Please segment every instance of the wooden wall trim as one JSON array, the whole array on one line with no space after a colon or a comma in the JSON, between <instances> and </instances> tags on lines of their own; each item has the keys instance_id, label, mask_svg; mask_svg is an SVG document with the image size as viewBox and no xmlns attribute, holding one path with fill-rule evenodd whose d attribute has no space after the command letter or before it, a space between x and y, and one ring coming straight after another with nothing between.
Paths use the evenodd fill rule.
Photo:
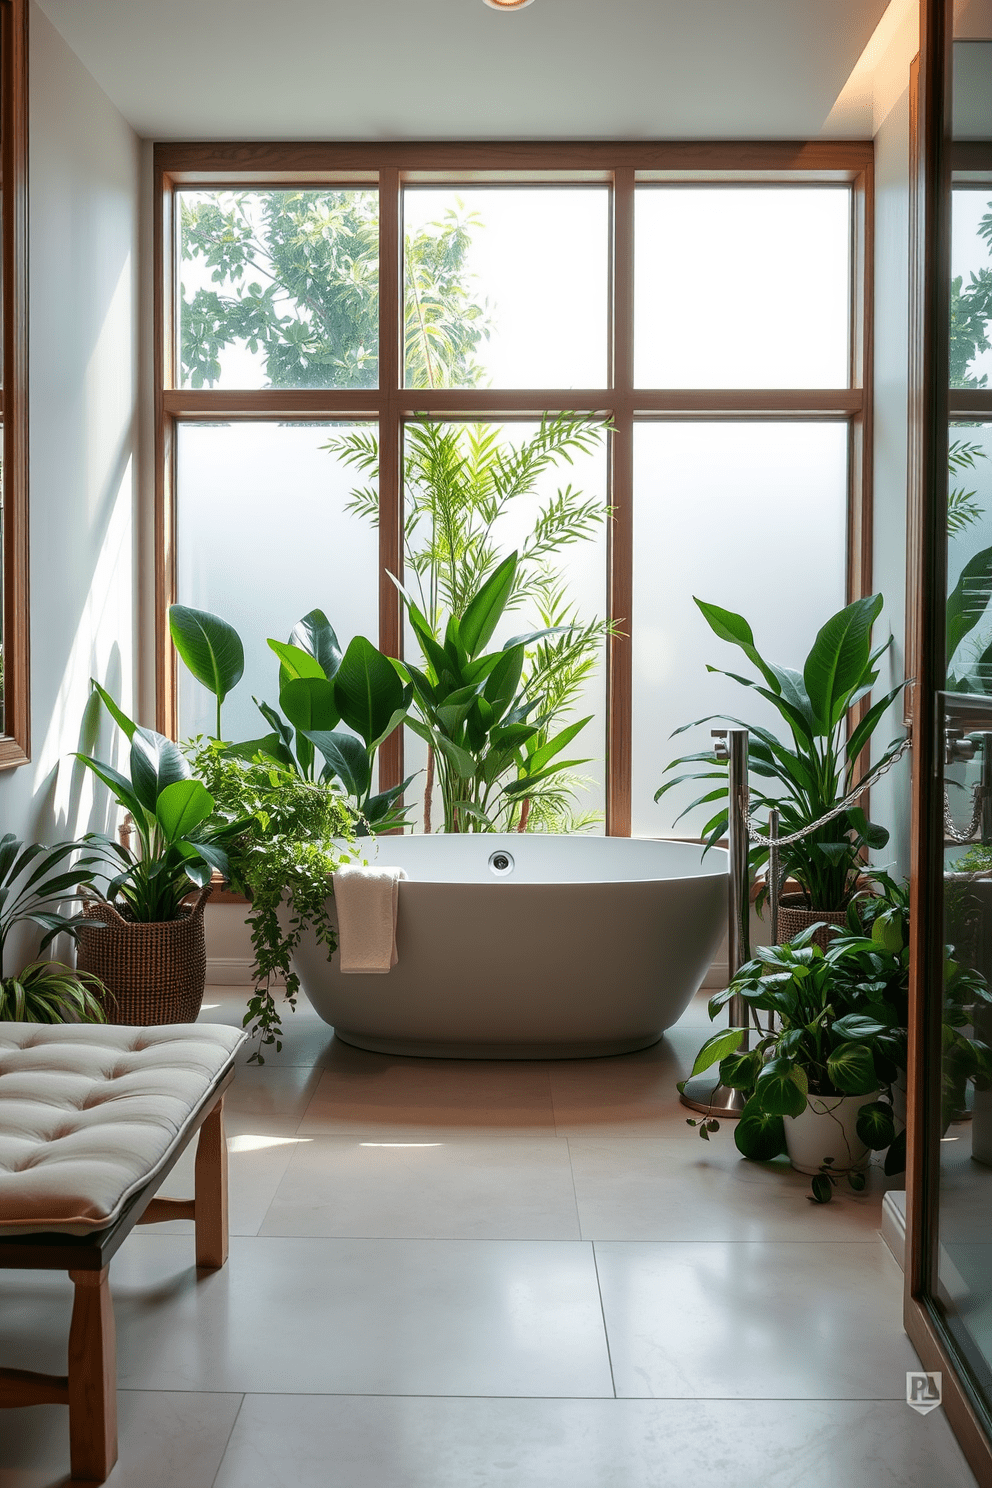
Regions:
<instances>
[{"instance_id":1,"label":"wooden wall trim","mask_svg":"<svg viewBox=\"0 0 992 1488\"><path fill-rule=\"evenodd\" d=\"M0 15L0 166L2 172L3 448L4 517L3 548L4 599L3 608L4 714L0 751L0 769L14 768L30 760L30 667L28 401L28 0L3 0Z\"/></svg>"},{"instance_id":2,"label":"wooden wall trim","mask_svg":"<svg viewBox=\"0 0 992 1488\"><path fill-rule=\"evenodd\" d=\"M188 184L206 184L226 172L244 177L247 172L263 173L267 179L287 179L295 173L311 176L350 170L368 175L382 169L454 172L463 179L478 178L488 172L505 173L517 170L555 180L563 172L595 172L602 179L617 168L631 168L639 173L663 171L717 172L729 179L759 172L814 173L817 178L851 179L873 161L872 141L688 141L664 141L382 142L163 142L155 145L156 165Z\"/></svg>"},{"instance_id":3,"label":"wooden wall trim","mask_svg":"<svg viewBox=\"0 0 992 1488\"><path fill-rule=\"evenodd\" d=\"M154 623L156 666L156 728L173 739L177 728L177 683L175 655L169 634L167 616L176 594L175 545L175 417L165 409L163 389L175 382L175 332L174 305L175 255L174 194L171 183L156 158L155 167L153 241L155 245L154 289L155 433L155 481L154 498L155 524Z\"/></svg>"}]
</instances>

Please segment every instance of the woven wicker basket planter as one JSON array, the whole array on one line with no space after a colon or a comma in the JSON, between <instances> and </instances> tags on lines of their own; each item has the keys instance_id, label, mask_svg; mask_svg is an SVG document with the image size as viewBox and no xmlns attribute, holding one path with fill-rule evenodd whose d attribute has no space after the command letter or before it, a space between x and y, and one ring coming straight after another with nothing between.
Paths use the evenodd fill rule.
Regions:
<instances>
[{"instance_id":1,"label":"woven wicker basket planter","mask_svg":"<svg viewBox=\"0 0 992 1488\"><path fill-rule=\"evenodd\" d=\"M825 927L814 934L812 942L825 950L836 934L841 933L847 924L847 911L817 911L806 908L801 894L788 894L780 898L778 918L778 937L781 944L787 943L810 926L818 922L826 922Z\"/></svg>"},{"instance_id":2,"label":"woven wicker basket planter","mask_svg":"<svg viewBox=\"0 0 992 1488\"><path fill-rule=\"evenodd\" d=\"M76 966L97 976L110 994L104 1002L109 1024L139 1026L194 1022L201 1008L206 972L204 911L211 889L207 885L192 904L183 906L179 919L143 925L129 921L106 903L89 901L83 905L85 917L103 922L101 926L80 928Z\"/></svg>"}]
</instances>

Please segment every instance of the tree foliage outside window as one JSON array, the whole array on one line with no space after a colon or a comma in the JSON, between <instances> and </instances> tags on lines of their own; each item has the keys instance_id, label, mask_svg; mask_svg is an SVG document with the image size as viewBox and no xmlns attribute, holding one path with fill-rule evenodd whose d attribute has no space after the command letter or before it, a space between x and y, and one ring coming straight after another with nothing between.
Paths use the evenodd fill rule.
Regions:
<instances>
[{"instance_id":1,"label":"tree foliage outside window","mask_svg":"<svg viewBox=\"0 0 992 1488\"><path fill-rule=\"evenodd\" d=\"M951 283L950 338L950 387L955 388L980 389L988 386L988 375L969 372L970 365L978 355L992 349L988 334L992 313L992 268L981 268L977 274L972 270L966 287L960 274ZM992 254L992 202L988 202L989 210L979 223L978 232Z\"/></svg>"},{"instance_id":2,"label":"tree foliage outside window","mask_svg":"<svg viewBox=\"0 0 992 1488\"><path fill-rule=\"evenodd\" d=\"M215 387L222 378L222 353L237 346L261 358L268 385L273 388L372 388L378 381L379 246L377 193L373 190L297 190L184 192L180 196L181 261L209 270L210 285L181 290L180 356L183 385ZM408 236L405 255L405 381L412 388L479 385L483 371L474 354L490 328L487 307L475 301L466 263L473 232L482 224L477 215L454 209Z\"/></svg>"}]
</instances>

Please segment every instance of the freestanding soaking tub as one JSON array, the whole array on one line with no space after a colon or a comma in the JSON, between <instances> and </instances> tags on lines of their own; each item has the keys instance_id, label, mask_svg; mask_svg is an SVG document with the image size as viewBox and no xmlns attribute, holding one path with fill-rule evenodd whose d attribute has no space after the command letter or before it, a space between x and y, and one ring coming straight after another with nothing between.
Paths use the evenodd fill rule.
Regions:
<instances>
[{"instance_id":1,"label":"freestanding soaking tub","mask_svg":"<svg viewBox=\"0 0 992 1488\"><path fill-rule=\"evenodd\" d=\"M397 934L398 964L385 975L340 974L338 962L310 935L298 950L295 965L308 1000L345 1042L378 1052L453 1058L568 1058L629 1052L652 1044L679 1018L700 985L722 939L727 919L727 853L714 848L702 860L700 846L670 841L537 835L468 834L388 837L368 846L367 861L404 868L410 879L399 884Z\"/></svg>"}]
</instances>

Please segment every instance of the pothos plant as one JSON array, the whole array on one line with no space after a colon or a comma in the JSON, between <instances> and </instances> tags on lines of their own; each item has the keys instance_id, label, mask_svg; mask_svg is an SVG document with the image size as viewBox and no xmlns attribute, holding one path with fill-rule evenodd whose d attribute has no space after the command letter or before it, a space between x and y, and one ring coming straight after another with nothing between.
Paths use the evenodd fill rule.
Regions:
<instances>
[{"instance_id":1,"label":"pothos plant","mask_svg":"<svg viewBox=\"0 0 992 1488\"><path fill-rule=\"evenodd\" d=\"M349 862L356 847L354 816L341 792L330 785L308 779L260 754L248 760L231 753L219 740L199 739L189 746L194 770L211 792L219 819L241 825L229 845L230 885L249 899L248 922L254 955L253 986L243 1023L258 1043L250 1059L264 1064L263 1048L282 1048L282 1019L274 988L283 982L285 1002L295 1011L300 983L291 963L305 928L310 928L330 957L337 945L336 934L326 915L326 901L332 890L332 875L341 864Z\"/></svg>"},{"instance_id":2,"label":"pothos plant","mask_svg":"<svg viewBox=\"0 0 992 1488\"><path fill-rule=\"evenodd\" d=\"M763 1162L786 1151L784 1118L803 1114L810 1096L865 1096L857 1118L857 1134L870 1150L887 1150L886 1173L900 1172L905 1164L904 1138L898 1141L892 1105L892 1086L905 1066L906 1028L896 999L905 979L902 955L886 948L882 937L849 936L833 940L825 950L811 942L817 926L810 927L785 946L760 947L726 988L709 1000L710 1018L715 1018L734 996L740 996L753 1016L752 1047L742 1051L746 1028L728 1028L710 1037L698 1052L691 1075L699 1074L718 1063L720 1083L747 1094L747 1101L735 1127L735 1144L745 1157ZM826 1203L832 1191L831 1175L822 1172L813 1179L813 1199ZM864 1188L864 1175L854 1169L848 1176L853 1189ZM706 1139L719 1124L705 1118L698 1130ZM768 1027L762 1027L757 1013L767 1013Z\"/></svg>"}]
</instances>

